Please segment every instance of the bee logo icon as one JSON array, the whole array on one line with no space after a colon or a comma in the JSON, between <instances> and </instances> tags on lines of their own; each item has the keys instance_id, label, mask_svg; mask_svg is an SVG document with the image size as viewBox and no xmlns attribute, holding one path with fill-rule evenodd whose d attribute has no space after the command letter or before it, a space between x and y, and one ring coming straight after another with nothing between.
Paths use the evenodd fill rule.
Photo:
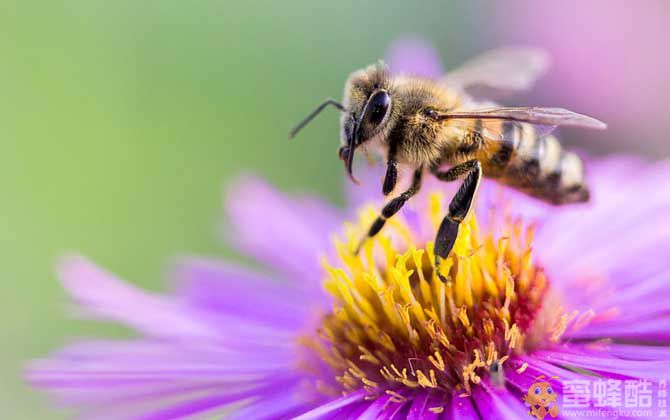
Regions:
<instances>
[{"instance_id":1,"label":"bee logo icon","mask_svg":"<svg viewBox=\"0 0 670 420\"><path fill-rule=\"evenodd\" d=\"M530 407L529 414L539 420L544 420L548 413L555 419L560 411L557 403L557 395L549 381L556 379L560 379L556 376L552 376L546 380L544 375L539 375L534 381L528 390L527 394L523 398L525 405Z\"/></svg>"}]
</instances>

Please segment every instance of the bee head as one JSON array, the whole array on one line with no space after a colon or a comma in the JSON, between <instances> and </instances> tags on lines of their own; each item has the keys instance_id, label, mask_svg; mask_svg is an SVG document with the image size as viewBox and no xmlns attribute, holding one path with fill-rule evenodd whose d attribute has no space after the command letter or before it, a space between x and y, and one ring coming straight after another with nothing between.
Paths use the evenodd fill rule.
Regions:
<instances>
[{"instance_id":1,"label":"bee head","mask_svg":"<svg viewBox=\"0 0 670 420\"><path fill-rule=\"evenodd\" d=\"M355 181L352 172L353 159L356 148L376 137L381 135L388 129L393 102L389 76L383 65L379 64L353 73L346 82L343 103L345 111L341 118L341 136L342 146L339 151L340 158L344 161L347 172L351 179Z\"/></svg>"}]
</instances>

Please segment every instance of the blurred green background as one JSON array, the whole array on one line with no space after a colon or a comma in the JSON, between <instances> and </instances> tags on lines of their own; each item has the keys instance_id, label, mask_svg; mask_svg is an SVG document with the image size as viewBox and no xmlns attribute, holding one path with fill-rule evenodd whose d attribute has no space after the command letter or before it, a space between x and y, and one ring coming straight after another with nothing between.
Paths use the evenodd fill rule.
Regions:
<instances>
[{"instance_id":1,"label":"blurred green background","mask_svg":"<svg viewBox=\"0 0 670 420\"><path fill-rule=\"evenodd\" d=\"M451 66L487 48L511 42L552 46L554 42L573 42L596 51L620 51L598 42L611 36L597 25L591 27L595 44L571 35L568 26L536 25L527 33L524 27L547 13L535 6L530 17L523 14L527 4L511 1L503 10L493 2L478 1L445 7L442 2L315 2L133 1L82 0L51 2L1 2L0 11L0 306L2 343L0 347L0 419L48 419L65 417L48 406L48 399L22 385L21 372L23 361L44 355L76 336L126 333L120 329L71 320L63 292L52 273L57 256L70 251L81 252L128 280L153 290L163 289L163 269L172 256L183 254L233 255L217 242L215 228L221 215L222 192L227 181L241 172L259 173L286 190L312 191L342 204L343 173L335 154L338 140L338 117L329 110L292 143L287 142L288 129L325 96L340 97L347 73L383 57L390 42L409 32L432 40ZM620 134L628 126L633 134L641 131L627 121L608 133L578 144L596 154L612 150L667 157L669 144L639 135ZM574 105L564 90L547 88L516 100L542 99L542 105ZM595 74L583 74L577 64L553 76L553 85L599 79ZM595 8L590 13L605 27L618 27L620 15L604 14ZM597 109L597 101L586 101L576 110L604 117L617 115ZM659 66L657 82L649 87L651 94L668 86L668 72ZM650 16L669 10L665 4L648 2ZM577 10L565 5L564 16Z\"/></svg>"}]
</instances>

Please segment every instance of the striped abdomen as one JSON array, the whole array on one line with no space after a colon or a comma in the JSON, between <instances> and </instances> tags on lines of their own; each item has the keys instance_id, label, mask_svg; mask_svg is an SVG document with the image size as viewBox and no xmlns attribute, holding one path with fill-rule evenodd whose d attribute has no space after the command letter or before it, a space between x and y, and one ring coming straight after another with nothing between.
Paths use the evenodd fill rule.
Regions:
<instances>
[{"instance_id":1,"label":"striped abdomen","mask_svg":"<svg viewBox=\"0 0 670 420\"><path fill-rule=\"evenodd\" d=\"M506 121L498 123L502 139L498 140L485 140L476 155L482 164L484 175L535 197L554 204L562 204L588 201L589 192L584 179L583 162L577 155L562 148L557 138L552 135L540 136L533 125Z\"/></svg>"}]
</instances>

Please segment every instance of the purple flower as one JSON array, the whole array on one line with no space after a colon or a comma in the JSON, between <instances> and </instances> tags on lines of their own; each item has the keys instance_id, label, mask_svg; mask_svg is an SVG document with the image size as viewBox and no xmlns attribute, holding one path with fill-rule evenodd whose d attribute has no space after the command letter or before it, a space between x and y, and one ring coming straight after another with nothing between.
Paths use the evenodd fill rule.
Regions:
<instances>
[{"instance_id":1,"label":"purple flower","mask_svg":"<svg viewBox=\"0 0 670 420\"><path fill-rule=\"evenodd\" d=\"M121 281L80 256L67 258L58 270L64 286L86 316L131 326L140 336L132 341L95 340L76 343L29 367L27 376L32 385L49 390L62 405L75 407L87 418L178 418L185 415L227 413L234 407L238 418L289 417L305 413L306 418L394 414L436 416L439 411L474 416L478 413L524 414L522 396L538 375L558 376L563 380L585 377L583 372L592 372L606 378L665 379L670 372L670 349L662 345L670 338L668 267L665 255L670 244L670 227L664 218L670 207L670 193L657 187L670 173L669 164L647 166L621 157L590 164L594 195L593 205L557 210L487 182L483 183L476 213L483 219L491 210L509 206L509 211L537 224L533 246L536 263L521 263L530 241L523 225L506 217L480 224L482 261L469 257L472 267L495 255L502 258L516 282L510 292L508 283L488 285L472 277L469 292L457 276L476 272L464 264L455 276L452 296L455 312L444 306L445 313L456 317L458 331L467 336L467 322L476 334L458 344L454 332L441 331L456 349L424 348L423 355L434 359L416 360L416 366L425 366L420 379L408 370L405 349L390 350L371 340L365 350L352 347L345 334L363 331L346 323L350 316L341 313L360 305L347 306L347 291L367 296L373 308L395 308L372 300L371 289L353 283L375 270L356 266L372 256L370 243L360 261L347 255L340 243L343 262L332 256L325 287L333 293L324 297L320 285L323 274L318 258L330 251L329 233L336 231L344 216L326 204L309 197L286 197L259 180L239 181L227 204L230 243L267 265L265 274L228 263L199 258L181 260L174 271L175 292L165 296L142 291ZM412 244L420 251L435 230L432 218L439 215L434 193L441 185L430 181L423 193L374 244L392 251L392 256L377 255L374 267L394 266L377 276L399 276L385 284L400 287L410 268L417 272L416 262L399 263L399 255L416 256L402 236L410 233ZM490 342L497 342L495 359L486 350L484 319L492 319L476 304L487 300L508 324L493 322ZM368 320L397 345L411 339L398 331L388 317ZM422 309L440 307L420 297L420 285L406 283L396 298L402 308L413 299L402 294L413 292ZM408 324L419 334L441 326L426 315L422 326L410 311ZM464 261L480 239L460 240L456 250ZM505 386L496 385L489 374L493 360L501 363ZM347 368L338 370L342 361L332 360L336 353L358 355ZM386 383L379 380L383 358L393 358ZM465 343L474 348L481 337L482 352L478 356L464 352ZM433 279L422 280L432 294L442 285ZM497 250L502 237L510 238L509 250L502 254ZM443 363L448 372L450 362L456 373L454 379L437 369ZM376 187L377 176L370 176L363 185ZM398 382L405 370L410 387ZM474 217L468 235L477 236ZM510 348L506 333L519 341ZM368 385L355 376L362 372L368 378ZM273 217L265 217L262 209L272 208ZM502 312L509 295L508 318ZM369 208L361 217L366 221L372 216ZM352 229L350 237L355 238L361 226Z\"/></svg>"},{"instance_id":2,"label":"purple flower","mask_svg":"<svg viewBox=\"0 0 670 420\"><path fill-rule=\"evenodd\" d=\"M180 260L173 271L174 292L164 295L146 292L124 283L82 257L68 257L58 271L65 288L85 316L128 325L139 333L134 340L95 340L76 343L30 366L26 375L32 385L47 390L62 405L71 407L84 417L162 419L187 417L276 418L533 418L544 406L537 395L559 395L564 408L573 389L565 385L589 380L642 381L656 387L670 376L670 323L667 251L670 247L670 226L665 219L670 207L670 191L661 187L670 175L670 163L647 165L625 157L588 162L593 198L591 204L556 209L487 181L481 185L476 210L464 223L452 256L435 268L431 250L435 229L456 186L429 179L419 193L357 257L349 251L379 210L380 174L368 171L361 187L351 187L349 208L359 213L344 213L310 196L290 197L251 177L237 182L227 201L226 241L263 265L261 271L200 257ZM596 405L599 397L589 394L585 402ZM436 269L449 281L439 281ZM545 415L559 409L546 406ZM603 412L617 410L605 405Z\"/></svg>"}]
</instances>

